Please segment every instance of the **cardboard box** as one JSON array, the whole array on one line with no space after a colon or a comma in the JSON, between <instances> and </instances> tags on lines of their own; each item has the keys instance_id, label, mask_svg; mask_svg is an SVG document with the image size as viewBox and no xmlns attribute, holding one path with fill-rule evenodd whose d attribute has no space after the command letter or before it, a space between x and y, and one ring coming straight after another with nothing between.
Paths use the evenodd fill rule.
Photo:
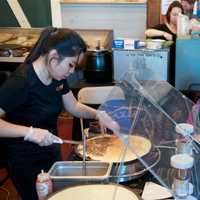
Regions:
<instances>
[{"instance_id":1,"label":"cardboard box","mask_svg":"<svg viewBox=\"0 0 200 200\"><path fill-rule=\"evenodd\" d=\"M121 38L123 39L119 38L121 39L115 39L114 38L112 47L115 49L135 49L139 48L139 43L140 41L138 40L126 38Z\"/></svg>"}]
</instances>

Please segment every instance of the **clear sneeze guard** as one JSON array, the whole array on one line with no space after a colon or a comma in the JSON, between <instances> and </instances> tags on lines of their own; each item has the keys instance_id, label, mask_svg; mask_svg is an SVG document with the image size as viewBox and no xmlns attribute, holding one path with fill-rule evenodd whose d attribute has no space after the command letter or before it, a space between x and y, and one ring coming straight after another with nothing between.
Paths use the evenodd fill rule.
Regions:
<instances>
[{"instance_id":1,"label":"clear sneeze guard","mask_svg":"<svg viewBox=\"0 0 200 200\"><path fill-rule=\"evenodd\" d=\"M194 159L194 163L189 172L189 185L187 189L186 195L183 199L200 199L199 170L199 156L200 148L198 138L198 113L194 108L194 103L181 93L178 91L167 82L160 80L160 78L149 69L145 67L145 62L139 60L121 79L114 87L107 99L105 103L101 105L99 109L105 111L111 118L117 122L120 127L120 129L113 133L121 140L126 147L124 153L120 158L122 163L125 161L126 151L131 151L134 156L136 156L146 170L147 168L153 176L156 182L168 189L174 199L179 199L176 193L178 189L183 189L185 183L181 183L177 186L174 181L177 171L178 170L171 166L171 156L179 154L188 154ZM192 114L193 120L194 130L188 134L182 134L185 130L177 131L178 124L188 123L189 118ZM160 152L160 161L153 167L150 159L147 158L148 153L156 149ZM118 174L122 173L119 166Z\"/></svg>"}]
</instances>

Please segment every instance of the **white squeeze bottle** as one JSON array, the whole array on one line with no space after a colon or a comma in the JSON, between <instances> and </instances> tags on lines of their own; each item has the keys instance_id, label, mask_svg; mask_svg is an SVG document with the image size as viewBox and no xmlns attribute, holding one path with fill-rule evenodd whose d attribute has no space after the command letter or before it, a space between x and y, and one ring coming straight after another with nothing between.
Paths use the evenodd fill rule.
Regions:
<instances>
[{"instance_id":1,"label":"white squeeze bottle","mask_svg":"<svg viewBox=\"0 0 200 200\"><path fill-rule=\"evenodd\" d=\"M40 174L38 174L36 182L36 190L38 195L38 199L41 200L45 199L46 198L48 194L52 193L52 190L53 188L51 179L48 173L46 173L42 170Z\"/></svg>"}]
</instances>

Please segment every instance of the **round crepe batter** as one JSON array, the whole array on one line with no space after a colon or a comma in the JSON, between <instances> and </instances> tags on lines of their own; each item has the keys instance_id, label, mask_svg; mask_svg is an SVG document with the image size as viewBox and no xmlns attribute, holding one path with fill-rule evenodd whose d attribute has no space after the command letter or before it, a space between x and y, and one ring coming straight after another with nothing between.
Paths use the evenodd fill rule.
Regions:
<instances>
[{"instance_id":1,"label":"round crepe batter","mask_svg":"<svg viewBox=\"0 0 200 200\"><path fill-rule=\"evenodd\" d=\"M84 185L72 187L68 188L57 193L49 198L47 199L52 200L81 200L103 200L101 199L108 200L114 200L112 199L119 200L139 200L137 196L131 191L124 187L117 185L111 184L107 185L99 184L100 185L94 184L96 185Z\"/></svg>"},{"instance_id":2,"label":"round crepe batter","mask_svg":"<svg viewBox=\"0 0 200 200\"><path fill-rule=\"evenodd\" d=\"M126 148L120 139L114 135L103 135L105 136L100 136L93 138L87 140L87 151L86 156L93 160L95 160L107 162L115 162L115 163L123 161L125 162L130 161L137 159L137 157L134 153L134 152L139 156L141 157L145 155L150 152L151 146L151 142L147 139L143 137L134 135L128 136L127 137L128 143L129 141L129 147L131 147L126 149ZM80 144L77 149L79 154L83 156L83 148L82 144ZM126 151L125 157L124 158L124 153L125 149Z\"/></svg>"}]
</instances>

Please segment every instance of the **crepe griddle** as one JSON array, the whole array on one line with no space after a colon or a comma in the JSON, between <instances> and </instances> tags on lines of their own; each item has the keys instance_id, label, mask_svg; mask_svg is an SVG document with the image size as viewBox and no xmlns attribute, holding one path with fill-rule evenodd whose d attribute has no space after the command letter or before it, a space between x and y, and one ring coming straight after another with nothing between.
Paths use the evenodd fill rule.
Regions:
<instances>
[{"instance_id":1,"label":"crepe griddle","mask_svg":"<svg viewBox=\"0 0 200 200\"><path fill-rule=\"evenodd\" d=\"M123 182L135 179L143 175L149 169L146 169L142 163L137 159L132 159L134 160L131 160L123 162L113 162L113 166L111 172L111 179L112 181ZM147 153L142 156L142 159L148 164L149 168L153 167L154 166L159 162L160 158L160 152L158 148L155 148L152 144L151 147ZM78 144L75 148L75 152L76 154L79 158L83 158L83 155L78 148L79 145ZM86 157L87 160L95 160L90 157ZM87 140L90 140L95 139L96 137L92 138ZM102 161L104 160L99 160Z\"/></svg>"}]
</instances>

